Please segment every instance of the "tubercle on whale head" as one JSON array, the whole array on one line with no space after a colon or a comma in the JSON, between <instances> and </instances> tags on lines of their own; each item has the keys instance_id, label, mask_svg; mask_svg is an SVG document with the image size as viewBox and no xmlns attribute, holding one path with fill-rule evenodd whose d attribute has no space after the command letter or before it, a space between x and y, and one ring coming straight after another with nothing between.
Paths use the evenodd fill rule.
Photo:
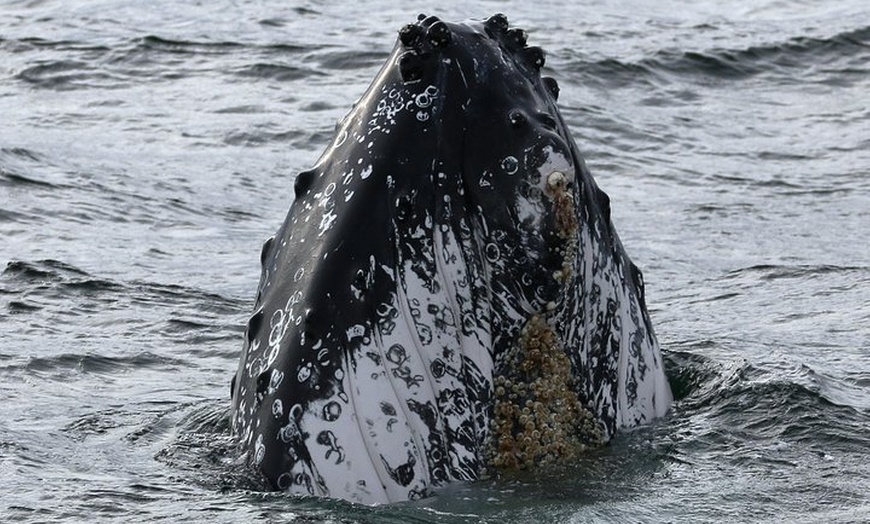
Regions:
<instances>
[{"instance_id":1,"label":"tubercle on whale head","mask_svg":"<svg viewBox=\"0 0 870 524\"><path fill-rule=\"evenodd\" d=\"M399 30L399 42L405 50L399 57L399 66L403 81L409 83L419 81L428 62L442 50L449 47L452 40L452 34L450 26L436 17L420 14L416 23L406 25ZM490 17L483 22L484 32L488 37L497 40L506 51L520 60L530 68L539 73L546 61L546 54L541 47L527 45L528 34L520 28L510 28L507 17L500 13ZM558 85L554 79L549 77L543 80L554 100L558 97Z\"/></svg>"},{"instance_id":2,"label":"tubercle on whale head","mask_svg":"<svg viewBox=\"0 0 870 524\"><path fill-rule=\"evenodd\" d=\"M509 22L506 16L502 13L497 13L485 20L484 24L487 30L491 34L502 34L506 33L509 27Z\"/></svg>"},{"instance_id":3,"label":"tubercle on whale head","mask_svg":"<svg viewBox=\"0 0 870 524\"><path fill-rule=\"evenodd\" d=\"M547 88L553 98L554 101L558 100L560 89L558 83L554 78L550 77L542 77L542 81Z\"/></svg>"}]
</instances>

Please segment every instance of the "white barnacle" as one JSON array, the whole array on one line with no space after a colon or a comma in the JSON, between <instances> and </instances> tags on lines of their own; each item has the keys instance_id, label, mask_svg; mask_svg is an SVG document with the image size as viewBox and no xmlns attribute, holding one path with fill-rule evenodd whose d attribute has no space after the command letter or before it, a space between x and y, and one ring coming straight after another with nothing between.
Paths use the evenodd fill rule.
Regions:
<instances>
[{"instance_id":1,"label":"white barnacle","mask_svg":"<svg viewBox=\"0 0 870 524\"><path fill-rule=\"evenodd\" d=\"M553 171L548 177L547 182L548 186L552 189L556 189L565 185L566 181L566 177L563 173L558 171Z\"/></svg>"}]
</instances>

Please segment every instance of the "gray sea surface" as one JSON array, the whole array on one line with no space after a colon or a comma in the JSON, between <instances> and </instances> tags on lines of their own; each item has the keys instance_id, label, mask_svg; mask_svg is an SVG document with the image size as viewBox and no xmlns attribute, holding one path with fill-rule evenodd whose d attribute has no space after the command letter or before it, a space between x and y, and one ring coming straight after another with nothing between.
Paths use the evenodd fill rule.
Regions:
<instances>
[{"instance_id":1,"label":"gray sea surface","mask_svg":"<svg viewBox=\"0 0 870 524\"><path fill-rule=\"evenodd\" d=\"M651 1L422 2L236 1L0 1L0 522L414 522L419 523L750 522L870 522L870 5L865 0ZM227 424L229 389L258 282L260 244L279 227L293 198L293 178L316 161L340 119L364 91L394 44L397 30L423 12L456 22L503 12L548 53L545 72L561 84L560 108L598 183L611 197L614 223L629 254L645 274L647 300L677 399L671 415L653 425L626 432L565 472L454 485L423 501L374 507L260 491L239 460Z\"/></svg>"}]
</instances>

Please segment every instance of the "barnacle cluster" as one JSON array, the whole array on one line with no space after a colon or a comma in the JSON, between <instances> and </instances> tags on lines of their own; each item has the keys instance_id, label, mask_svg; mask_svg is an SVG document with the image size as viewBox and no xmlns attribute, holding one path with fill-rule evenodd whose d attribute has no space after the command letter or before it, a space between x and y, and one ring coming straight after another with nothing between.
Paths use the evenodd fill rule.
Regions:
<instances>
[{"instance_id":1,"label":"barnacle cluster","mask_svg":"<svg viewBox=\"0 0 870 524\"><path fill-rule=\"evenodd\" d=\"M571 364L554 330L542 315L533 315L523 329L517 342L506 356L503 367L504 371L494 379L494 406L488 462L490 467L497 471L523 470L569 460L588 448L603 444L604 438L599 422L578 398L572 383Z\"/></svg>"},{"instance_id":2,"label":"barnacle cluster","mask_svg":"<svg viewBox=\"0 0 870 524\"><path fill-rule=\"evenodd\" d=\"M579 225L574 204L574 197L569 178L561 172L555 170L547 176L545 193L551 201L553 213L553 219L556 235L561 241L557 249L563 260L561 269L554 272L554 279L562 283L569 281L572 275L574 262L577 249L577 236Z\"/></svg>"},{"instance_id":3,"label":"barnacle cluster","mask_svg":"<svg viewBox=\"0 0 870 524\"><path fill-rule=\"evenodd\" d=\"M558 171L554 171L548 175L547 182L546 193L550 196L553 201L553 205L555 216L555 222L556 232L559 237L565 239L570 239L576 235L578 224L577 218L575 214L573 194L570 190L568 177L564 174Z\"/></svg>"}]
</instances>

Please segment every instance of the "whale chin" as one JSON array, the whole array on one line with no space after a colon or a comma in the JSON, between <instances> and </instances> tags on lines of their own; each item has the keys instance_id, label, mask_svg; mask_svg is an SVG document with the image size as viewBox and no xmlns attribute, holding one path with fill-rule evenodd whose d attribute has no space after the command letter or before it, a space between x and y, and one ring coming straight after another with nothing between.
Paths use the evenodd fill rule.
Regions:
<instances>
[{"instance_id":1,"label":"whale chin","mask_svg":"<svg viewBox=\"0 0 870 524\"><path fill-rule=\"evenodd\" d=\"M370 503L384 503L425 497L444 484L568 462L586 449L606 443L618 429L640 425L667 413L672 398L645 303L642 274L627 256L611 223L609 199L595 184L556 106L559 89L555 80L540 76L545 52L526 43L526 33L498 14L484 21L456 24L421 15L417 22L403 27L391 56L361 99L339 124L334 139L313 168L296 176L294 201L281 228L263 247L261 280L232 389L232 426L249 463L277 490Z\"/></svg>"}]
</instances>

